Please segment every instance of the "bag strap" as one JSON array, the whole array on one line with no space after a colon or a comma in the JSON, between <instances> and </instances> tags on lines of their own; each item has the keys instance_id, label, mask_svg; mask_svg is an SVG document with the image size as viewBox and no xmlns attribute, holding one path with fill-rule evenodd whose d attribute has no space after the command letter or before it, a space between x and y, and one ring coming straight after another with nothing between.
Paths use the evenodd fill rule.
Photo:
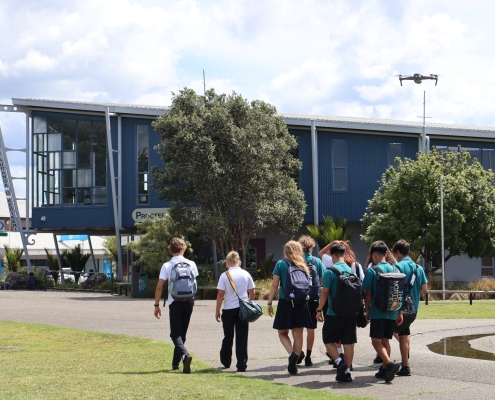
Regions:
<instances>
[{"instance_id":1,"label":"bag strap","mask_svg":"<svg viewBox=\"0 0 495 400\"><path fill-rule=\"evenodd\" d=\"M342 272L338 270L333 266L327 268L329 269L333 272L338 276L343 275L343 272Z\"/></svg>"},{"instance_id":2,"label":"bag strap","mask_svg":"<svg viewBox=\"0 0 495 400\"><path fill-rule=\"evenodd\" d=\"M381 273L383 274L383 270L377 265L373 265L373 267L372 268L376 271L374 272Z\"/></svg>"},{"instance_id":3,"label":"bag strap","mask_svg":"<svg viewBox=\"0 0 495 400\"><path fill-rule=\"evenodd\" d=\"M239 298L240 298L237 292L237 290L234 282L231 276L229 271L227 270L225 273L233 289L238 297Z\"/></svg>"}]
</instances>

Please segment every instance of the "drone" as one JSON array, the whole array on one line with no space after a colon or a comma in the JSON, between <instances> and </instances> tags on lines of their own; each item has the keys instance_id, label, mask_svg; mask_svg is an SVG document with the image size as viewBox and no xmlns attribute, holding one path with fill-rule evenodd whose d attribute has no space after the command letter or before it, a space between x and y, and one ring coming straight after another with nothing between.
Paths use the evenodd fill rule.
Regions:
<instances>
[{"instance_id":1,"label":"drone","mask_svg":"<svg viewBox=\"0 0 495 400\"><path fill-rule=\"evenodd\" d=\"M402 87L402 81L405 80L412 80L417 84L421 84L423 79L424 80L435 80L435 86L437 85L438 81L438 75L431 74L428 76L415 73L415 74L411 76L399 75L399 80Z\"/></svg>"}]
</instances>

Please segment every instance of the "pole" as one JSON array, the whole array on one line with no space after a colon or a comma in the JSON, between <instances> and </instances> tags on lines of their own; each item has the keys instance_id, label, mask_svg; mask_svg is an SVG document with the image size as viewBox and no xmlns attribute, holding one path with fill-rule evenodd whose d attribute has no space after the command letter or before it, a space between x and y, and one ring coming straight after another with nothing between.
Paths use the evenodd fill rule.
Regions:
<instances>
[{"instance_id":1,"label":"pole","mask_svg":"<svg viewBox=\"0 0 495 400\"><path fill-rule=\"evenodd\" d=\"M444 218L443 201L444 203L443 194L443 176L441 176L440 179L440 194L441 200L440 198L441 214L441 247L442 269L442 290L445 291L445 266L444 257L445 259L444 252ZM443 300L445 300L445 292L443 292Z\"/></svg>"},{"instance_id":2,"label":"pole","mask_svg":"<svg viewBox=\"0 0 495 400\"><path fill-rule=\"evenodd\" d=\"M426 141L425 117L425 107L426 103L425 94L426 93L424 90L423 114L423 118L422 135L422 142L423 152L425 153L429 153L427 152Z\"/></svg>"}]
</instances>

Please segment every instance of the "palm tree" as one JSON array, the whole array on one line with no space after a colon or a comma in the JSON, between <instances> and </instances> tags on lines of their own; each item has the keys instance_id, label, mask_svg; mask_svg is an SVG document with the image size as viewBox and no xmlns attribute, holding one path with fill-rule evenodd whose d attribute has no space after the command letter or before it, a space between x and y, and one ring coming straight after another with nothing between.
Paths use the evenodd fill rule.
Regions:
<instances>
[{"instance_id":1,"label":"palm tree","mask_svg":"<svg viewBox=\"0 0 495 400\"><path fill-rule=\"evenodd\" d=\"M338 216L333 220L332 216L324 216L324 221L317 225L307 225L307 228L313 238L319 245L320 249L324 247L328 244L335 240L350 240L352 235L351 231L347 229L348 221L347 219L343 219Z\"/></svg>"},{"instance_id":2,"label":"palm tree","mask_svg":"<svg viewBox=\"0 0 495 400\"><path fill-rule=\"evenodd\" d=\"M4 261L7 268L12 272L17 272L24 249L11 249L8 245L4 245L5 252L4 257Z\"/></svg>"},{"instance_id":3,"label":"palm tree","mask_svg":"<svg viewBox=\"0 0 495 400\"><path fill-rule=\"evenodd\" d=\"M74 273L75 282L77 283L81 272L82 272L87 262L91 255L88 253L83 253L80 245L79 245L70 250L64 250L62 256L64 260L68 263Z\"/></svg>"},{"instance_id":4,"label":"palm tree","mask_svg":"<svg viewBox=\"0 0 495 400\"><path fill-rule=\"evenodd\" d=\"M48 249L46 248L45 247L46 258L48 266L55 281L56 282L58 278L59 266L58 259L49 253Z\"/></svg>"}]
</instances>

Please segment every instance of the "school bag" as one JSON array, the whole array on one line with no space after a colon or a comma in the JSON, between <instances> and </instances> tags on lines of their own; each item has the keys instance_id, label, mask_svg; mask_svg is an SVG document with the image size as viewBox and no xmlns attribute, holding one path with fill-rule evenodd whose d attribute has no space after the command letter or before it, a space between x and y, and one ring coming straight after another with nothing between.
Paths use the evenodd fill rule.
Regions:
<instances>
[{"instance_id":1,"label":"school bag","mask_svg":"<svg viewBox=\"0 0 495 400\"><path fill-rule=\"evenodd\" d=\"M172 266L170 275L168 289L169 289L169 293L174 300L179 301L188 301L193 299L197 291L197 283L191 266L186 262L180 262Z\"/></svg>"},{"instance_id":2,"label":"school bag","mask_svg":"<svg viewBox=\"0 0 495 400\"><path fill-rule=\"evenodd\" d=\"M319 299L320 293L320 281L318 273L315 264L313 263L314 259L312 255L310 261L306 261L306 263L309 269L311 281L310 294L309 293L310 300L315 300Z\"/></svg>"},{"instance_id":3,"label":"school bag","mask_svg":"<svg viewBox=\"0 0 495 400\"><path fill-rule=\"evenodd\" d=\"M377 274L376 278L377 282L377 292L375 295L375 305L377 309L384 312L397 311L402 307L406 275L402 273L394 266L394 271L389 273L384 273L376 264L373 268Z\"/></svg>"},{"instance_id":4,"label":"school bag","mask_svg":"<svg viewBox=\"0 0 495 400\"><path fill-rule=\"evenodd\" d=\"M328 268L338 276L337 289L335 294L331 301L333 311L339 316L346 317L355 317L362 306L362 283L359 277L354 274L340 271L333 266Z\"/></svg>"},{"instance_id":5,"label":"school bag","mask_svg":"<svg viewBox=\"0 0 495 400\"><path fill-rule=\"evenodd\" d=\"M288 259L284 259L288 265L287 281L285 287L285 298L287 301L291 301L293 306L296 304L303 304L308 301L310 297L311 281L310 276L303 270L298 267Z\"/></svg>"},{"instance_id":6,"label":"school bag","mask_svg":"<svg viewBox=\"0 0 495 400\"><path fill-rule=\"evenodd\" d=\"M406 293L404 297L402 309L403 313L403 321L401 325L396 326L394 331L397 333L400 333L409 327L415 320L417 315L417 311L415 307L414 300L410 292L414 285L417 275L417 270L418 266L415 263L415 268L412 275L410 281L406 285Z\"/></svg>"}]
</instances>

